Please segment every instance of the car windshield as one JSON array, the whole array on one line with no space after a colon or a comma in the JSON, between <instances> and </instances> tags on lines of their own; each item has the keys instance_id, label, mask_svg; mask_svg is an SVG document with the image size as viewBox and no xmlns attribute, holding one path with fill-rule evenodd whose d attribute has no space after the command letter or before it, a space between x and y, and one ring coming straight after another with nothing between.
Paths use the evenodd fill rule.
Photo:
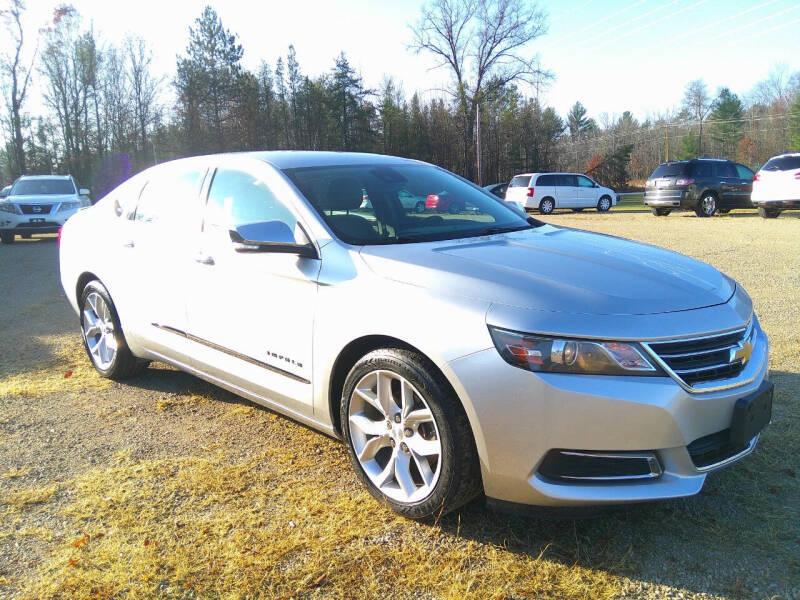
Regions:
<instances>
[{"instance_id":1,"label":"car windshield","mask_svg":"<svg viewBox=\"0 0 800 600\"><path fill-rule=\"evenodd\" d=\"M794 156L785 156L773 158L771 159L764 165L763 170L768 171L783 171L800 169L800 155Z\"/></svg>"},{"instance_id":2,"label":"car windshield","mask_svg":"<svg viewBox=\"0 0 800 600\"><path fill-rule=\"evenodd\" d=\"M689 163L681 162L677 162L675 163L665 163L658 166L651 176L650 179L665 177L672 177L685 176L688 164Z\"/></svg>"},{"instance_id":3,"label":"car windshield","mask_svg":"<svg viewBox=\"0 0 800 600\"><path fill-rule=\"evenodd\" d=\"M21 179L15 183L11 191L11 195L68 195L75 194L75 189L71 180L67 179Z\"/></svg>"},{"instance_id":4,"label":"car windshield","mask_svg":"<svg viewBox=\"0 0 800 600\"><path fill-rule=\"evenodd\" d=\"M284 169L286 174L340 239L353 245L394 244L470 237L528 229L533 226L525 217L509 208L498 198L443 169L426 165L374 165L367 165Z\"/></svg>"}]
</instances>

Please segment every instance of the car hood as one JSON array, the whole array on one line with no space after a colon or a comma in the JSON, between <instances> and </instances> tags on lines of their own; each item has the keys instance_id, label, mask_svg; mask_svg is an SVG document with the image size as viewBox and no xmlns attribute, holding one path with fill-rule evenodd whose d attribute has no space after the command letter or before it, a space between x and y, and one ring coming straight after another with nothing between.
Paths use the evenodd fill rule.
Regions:
<instances>
[{"instance_id":1,"label":"car hood","mask_svg":"<svg viewBox=\"0 0 800 600\"><path fill-rule=\"evenodd\" d=\"M62 202L77 201L78 197L74 194L57 195L53 194L45 194L41 195L23 195L9 196L4 200L18 204L54 204Z\"/></svg>"},{"instance_id":2,"label":"car hood","mask_svg":"<svg viewBox=\"0 0 800 600\"><path fill-rule=\"evenodd\" d=\"M505 305L552 312L605 315L638 315L683 311L717 305L729 301L736 288L735 283L710 265L667 250L610 236L548 225L515 233L457 240L381 246L365 246L361 251L362 258L376 274L389 279L426 288L438 293L459 295Z\"/></svg>"}]
</instances>

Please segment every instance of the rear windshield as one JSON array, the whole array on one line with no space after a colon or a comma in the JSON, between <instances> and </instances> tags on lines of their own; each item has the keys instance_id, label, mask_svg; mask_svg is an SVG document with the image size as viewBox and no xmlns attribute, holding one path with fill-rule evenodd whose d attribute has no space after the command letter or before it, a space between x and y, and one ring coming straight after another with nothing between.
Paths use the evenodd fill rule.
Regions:
<instances>
[{"instance_id":1,"label":"rear windshield","mask_svg":"<svg viewBox=\"0 0 800 600\"><path fill-rule=\"evenodd\" d=\"M666 163L659 165L653 173L650 178L673 177L685 176L687 171L688 163L684 162L676 162L672 163Z\"/></svg>"},{"instance_id":2,"label":"rear windshield","mask_svg":"<svg viewBox=\"0 0 800 600\"><path fill-rule=\"evenodd\" d=\"M16 182L11 191L11 195L65 195L76 194L75 189L70 179L23 179Z\"/></svg>"},{"instance_id":3,"label":"rear windshield","mask_svg":"<svg viewBox=\"0 0 800 600\"><path fill-rule=\"evenodd\" d=\"M510 183L508 187L528 187L529 182L531 177L527 175L518 175L513 178Z\"/></svg>"},{"instance_id":4,"label":"rear windshield","mask_svg":"<svg viewBox=\"0 0 800 600\"><path fill-rule=\"evenodd\" d=\"M777 157L770 160L764 165L763 170L768 171L783 171L800 169L800 156L784 156L782 157Z\"/></svg>"}]
</instances>

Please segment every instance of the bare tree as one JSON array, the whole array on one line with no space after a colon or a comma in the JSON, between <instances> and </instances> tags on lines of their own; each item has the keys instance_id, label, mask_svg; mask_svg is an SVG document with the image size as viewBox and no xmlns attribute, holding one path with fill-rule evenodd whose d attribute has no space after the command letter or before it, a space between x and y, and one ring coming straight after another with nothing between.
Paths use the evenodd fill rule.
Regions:
<instances>
[{"instance_id":1,"label":"bare tree","mask_svg":"<svg viewBox=\"0 0 800 600\"><path fill-rule=\"evenodd\" d=\"M128 77L133 104L133 111L136 122L139 151L143 151L147 138L148 129L156 122L158 114L158 104L160 89L165 78L154 76L151 71L152 53L142 38L128 39L125 46L128 64Z\"/></svg>"},{"instance_id":2,"label":"bare tree","mask_svg":"<svg viewBox=\"0 0 800 600\"><path fill-rule=\"evenodd\" d=\"M11 56L2 58L2 69L9 84L6 94L6 100L10 113L11 125L13 140L13 149L17 172L21 174L26 172L26 166L22 118L22 111L28 89L32 68L38 49L38 38L27 68L23 63L24 34L21 19L25 9L24 0L11 0L10 7L0 12L0 16L4 19L8 34L13 43L13 52Z\"/></svg>"},{"instance_id":3,"label":"bare tree","mask_svg":"<svg viewBox=\"0 0 800 600\"><path fill-rule=\"evenodd\" d=\"M713 105L708 93L706 84L701 78L690 82L686 86L682 105L695 119L699 121L698 156L702 154L702 138L703 122Z\"/></svg>"},{"instance_id":4,"label":"bare tree","mask_svg":"<svg viewBox=\"0 0 800 600\"><path fill-rule=\"evenodd\" d=\"M537 56L529 51L529 44L546 32L545 14L535 4L520 0L434 0L424 6L419 20L412 29L413 39L410 47L418 53L425 52L432 54L439 62L438 67L447 67L452 73L455 83L449 91L455 99L464 120L463 152L465 174L474 179L474 166L470 158L474 137L475 118L481 102L490 94L517 79L535 83L551 76L542 69Z\"/></svg>"}]
</instances>

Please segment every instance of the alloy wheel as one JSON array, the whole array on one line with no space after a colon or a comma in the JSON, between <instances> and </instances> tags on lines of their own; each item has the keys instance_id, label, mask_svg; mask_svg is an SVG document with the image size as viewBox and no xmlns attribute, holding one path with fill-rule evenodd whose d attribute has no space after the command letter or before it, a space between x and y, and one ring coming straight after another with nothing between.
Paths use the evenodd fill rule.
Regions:
<instances>
[{"instance_id":1,"label":"alloy wheel","mask_svg":"<svg viewBox=\"0 0 800 600\"><path fill-rule=\"evenodd\" d=\"M440 475L442 449L441 438L432 412L422 396L410 382L398 374L387 370L377 370L366 374L356 385L349 401L348 416L351 443L360 466L371 481L384 495L397 502L412 503L422 501L433 492Z\"/></svg>"},{"instance_id":2,"label":"alloy wheel","mask_svg":"<svg viewBox=\"0 0 800 600\"><path fill-rule=\"evenodd\" d=\"M83 306L82 321L82 331L92 359L100 369L107 370L113 362L118 349L113 318L110 308L102 297L97 292L91 292L87 296Z\"/></svg>"},{"instance_id":3,"label":"alloy wheel","mask_svg":"<svg viewBox=\"0 0 800 600\"><path fill-rule=\"evenodd\" d=\"M707 216L712 216L716 209L716 201L714 197L709 195L704 197L701 201L701 209L703 213Z\"/></svg>"},{"instance_id":4,"label":"alloy wheel","mask_svg":"<svg viewBox=\"0 0 800 600\"><path fill-rule=\"evenodd\" d=\"M607 198L601 198L599 203L599 207L600 211L604 212L609 210L611 206L611 200Z\"/></svg>"},{"instance_id":5,"label":"alloy wheel","mask_svg":"<svg viewBox=\"0 0 800 600\"><path fill-rule=\"evenodd\" d=\"M540 212L543 214L549 214L553 212L554 206L552 200L546 199L541 202L540 207Z\"/></svg>"}]
</instances>

